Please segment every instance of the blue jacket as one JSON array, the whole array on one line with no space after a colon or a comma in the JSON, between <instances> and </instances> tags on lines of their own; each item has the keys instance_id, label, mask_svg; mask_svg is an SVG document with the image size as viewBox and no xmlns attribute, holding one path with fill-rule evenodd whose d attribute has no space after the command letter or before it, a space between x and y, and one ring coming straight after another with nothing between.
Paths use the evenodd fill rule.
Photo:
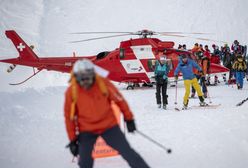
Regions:
<instances>
[{"instance_id":1,"label":"blue jacket","mask_svg":"<svg viewBox=\"0 0 248 168\"><path fill-rule=\"evenodd\" d=\"M186 64L181 61L183 60L180 60L176 69L174 72L174 76L177 76L179 72L182 72L183 76L183 79L186 80L193 80L191 79L195 78L194 71L193 73L193 68L195 68L199 71L202 71L201 67L194 61L193 60L188 58L188 60Z\"/></svg>"},{"instance_id":2,"label":"blue jacket","mask_svg":"<svg viewBox=\"0 0 248 168\"><path fill-rule=\"evenodd\" d=\"M155 65L155 71L154 72L156 77L161 77L166 80L168 79L168 74L170 70L169 66L166 64L161 65L163 64L161 64L157 61Z\"/></svg>"}]
</instances>

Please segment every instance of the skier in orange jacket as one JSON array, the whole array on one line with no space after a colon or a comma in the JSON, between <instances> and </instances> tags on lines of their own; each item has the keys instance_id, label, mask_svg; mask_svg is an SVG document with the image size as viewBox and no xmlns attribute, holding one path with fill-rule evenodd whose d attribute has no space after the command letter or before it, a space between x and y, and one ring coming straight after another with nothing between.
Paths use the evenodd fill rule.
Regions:
<instances>
[{"instance_id":1,"label":"skier in orange jacket","mask_svg":"<svg viewBox=\"0 0 248 168\"><path fill-rule=\"evenodd\" d=\"M121 131L118 125L117 120L111 107L111 103L114 102L120 109L123 114L127 126L128 132L134 132L136 128L133 115L126 101L120 93L108 79L101 77L97 74L95 72L93 63L89 59L84 59L78 61L75 63L71 77L71 84L68 88L65 94L65 102L64 111L66 128L70 142L68 146L71 152L75 156L80 156L79 163L80 168L92 168L94 161L91 154L97 138L100 136L105 140L107 144L119 152L128 163L130 167L139 167L146 168L150 167L145 162L129 145L124 135Z\"/></svg>"}]
</instances>

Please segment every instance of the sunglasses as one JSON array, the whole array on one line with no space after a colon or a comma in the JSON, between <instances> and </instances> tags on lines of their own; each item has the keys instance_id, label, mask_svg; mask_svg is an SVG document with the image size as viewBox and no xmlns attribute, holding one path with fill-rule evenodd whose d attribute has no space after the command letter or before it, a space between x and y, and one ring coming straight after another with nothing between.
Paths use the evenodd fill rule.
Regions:
<instances>
[{"instance_id":1,"label":"sunglasses","mask_svg":"<svg viewBox=\"0 0 248 168\"><path fill-rule=\"evenodd\" d=\"M76 75L76 77L75 75L76 79L78 82L83 81L88 81L93 80L94 76L95 75L86 75L88 76L82 75Z\"/></svg>"}]
</instances>

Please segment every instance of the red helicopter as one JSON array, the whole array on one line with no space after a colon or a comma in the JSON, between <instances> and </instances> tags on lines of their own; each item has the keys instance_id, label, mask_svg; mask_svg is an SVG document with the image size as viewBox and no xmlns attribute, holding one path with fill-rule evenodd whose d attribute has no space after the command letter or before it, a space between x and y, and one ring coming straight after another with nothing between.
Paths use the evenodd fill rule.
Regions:
<instances>
[{"instance_id":1,"label":"red helicopter","mask_svg":"<svg viewBox=\"0 0 248 168\"><path fill-rule=\"evenodd\" d=\"M169 74L169 79L173 77L175 67L177 66L180 54L186 54L193 59L195 59L190 51L174 49L174 42L170 41L162 41L156 38L152 38L153 35L159 35L183 37L180 32L155 32L147 30L144 30L136 32L84 32L72 33L75 34L93 34L120 33L118 34L77 41L71 41L73 43L116 37L122 36L139 35L141 38L131 39L121 42L119 48L112 51L105 51L93 56L76 56L74 52L72 56L66 57L43 57L41 58L36 55L33 50L33 46L28 46L20 36L13 30L9 30L4 33L11 40L19 53L19 57L10 59L0 60L2 62L12 64L7 71L9 72L13 71L17 64L34 68L34 74L29 77L20 83L10 84L11 85L19 85L29 80L43 70L65 72L70 73L73 65L76 61L83 58L87 58L93 61L95 65L107 70L109 73L108 78L114 81L126 83L128 84L127 89L132 89L142 83L146 86L151 86L154 81L154 64L156 60L158 60L161 54L165 54L168 62L171 66L171 70ZM229 70L223 66L211 63L210 74L223 73L227 73ZM193 33L196 34L203 34L201 33Z\"/></svg>"}]
</instances>

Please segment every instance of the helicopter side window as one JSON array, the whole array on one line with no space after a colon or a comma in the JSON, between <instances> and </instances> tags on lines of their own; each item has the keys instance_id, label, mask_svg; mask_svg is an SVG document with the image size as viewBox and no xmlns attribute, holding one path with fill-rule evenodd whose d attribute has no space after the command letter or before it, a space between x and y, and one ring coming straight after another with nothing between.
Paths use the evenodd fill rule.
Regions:
<instances>
[{"instance_id":1,"label":"helicopter side window","mask_svg":"<svg viewBox=\"0 0 248 168\"><path fill-rule=\"evenodd\" d=\"M120 48L120 54L119 52L120 59L124 59L125 57L125 49L124 48Z\"/></svg>"},{"instance_id":2,"label":"helicopter side window","mask_svg":"<svg viewBox=\"0 0 248 168\"><path fill-rule=\"evenodd\" d=\"M97 54L96 58L97 56L97 60L105 58L110 52L104 51L106 52L102 52L98 54Z\"/></svg>"}]
</instances>

